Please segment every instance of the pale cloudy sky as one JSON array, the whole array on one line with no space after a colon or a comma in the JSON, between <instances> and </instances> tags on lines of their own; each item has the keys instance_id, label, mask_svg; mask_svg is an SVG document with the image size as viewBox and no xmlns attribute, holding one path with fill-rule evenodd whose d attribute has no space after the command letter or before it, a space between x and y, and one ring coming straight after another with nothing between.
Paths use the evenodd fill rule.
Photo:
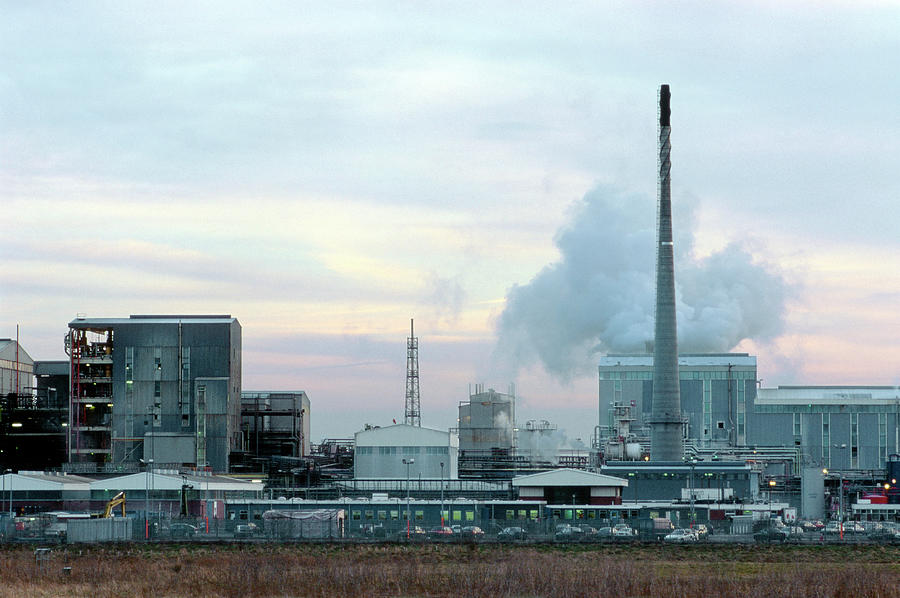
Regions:
<instances>
[{"instance_id":1,"label":"pale cloudy sky","mask_svg":"<svg viewBox=\"0 0 900 598\"><path fill-rule=\"evenodd\" d=\"M595 363L600 351L638 347L652 328L652 240L655 223L657 87L672 85L673 192L679 235L680 332L687 348L748 350L758 355L762 384L897 384L900 380L900 234L898 158L900 154L900 4L893 2L459 2L453 3L5 2L0 3L0 336L13 336L19 323L23 345L35 359L61 359L65 326L78 312L101 318L141 313L229 313L241 319L244 335L244 389L306 389L313 403L313 437L348 437L364 424L402 420L409 318L414 317L419 338L423 424L449 428L470 383L519 388L519 420L550 419L572 438L588 439L597 420Z\"/></svg>"}]
</instances>

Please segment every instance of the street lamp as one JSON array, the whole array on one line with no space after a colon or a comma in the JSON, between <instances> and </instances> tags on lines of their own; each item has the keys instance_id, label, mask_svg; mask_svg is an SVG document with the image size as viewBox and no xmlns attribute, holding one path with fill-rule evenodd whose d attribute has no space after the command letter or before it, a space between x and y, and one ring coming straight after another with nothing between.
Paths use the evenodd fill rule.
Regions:
<instances>
[{"instance_id":1,"label":"street lamp","mask_svg":"<svg viewBox=\"0 0 900 598\"><path fill-rule=\"evenodd\" d=\"M769 487L769 491L768 495L769 501L769 506L767 515L768 519L767 528L770 532L771 526L772 512L772 493L776 485L776 481L774 479L770 479L768 483ZM771 541L771 537L767 538Z\"/></svg>"},{"instance_id":2,"label":"street lamp","mask_svg":"<svg viewBox=\"0 0 900 598\"><path fill-rule=\"evenodd\" d=\"M412 458L410 459L403 458L401 462L407 466L407 482L406 486L407 492L407 539L409 539L410 533L410 466L415 463L415 459Z\"/></svg>"},{"instance_id":3,"label":"street lamp","mask_svg":"<svg viewBox=\"0 0 900 598\"><path fill-rule=\"evenodd\" d=\"M440 486L441 516L440 514L441 522L441 526L443 527L445 523L444 518L444 478L443 473L444 467L444 463L440 461L441 475Z\"/></svg>"},{"instance_id":4,"label":"street lamp","mask_svg":"<svg viewBox=\"0 0 900 598\"><path fill-rule=\"evenodd\" d=\"M843 492L843 468L838 471L839 475L839 529L840 539L844 540L844 530L843 521L844 517ZM846 449L847 445L844 443L839 444L841 445L835 444L832 445L833 448Z\"/></svg>"}]
</instances>

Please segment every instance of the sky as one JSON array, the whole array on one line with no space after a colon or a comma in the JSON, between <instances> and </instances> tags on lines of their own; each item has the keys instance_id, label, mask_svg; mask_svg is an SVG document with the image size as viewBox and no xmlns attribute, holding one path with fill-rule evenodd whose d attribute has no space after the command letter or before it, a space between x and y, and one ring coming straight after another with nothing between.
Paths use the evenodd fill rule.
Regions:
<instances>
[{"instance_id":1,"label":"sky","mask_svg":"<svg viewBox=\"0 0 900 598\"><path fill-rule=\"evenodd\" d=\"M598 419L596 362L605 352L640 351L652 337L658 86L672 89L672 182L680 349L757 354L761 385L898 385L900 378L899 110L900 2L326 2L1 2L0 7L0 337L16 337L34 359L64 359L63 336L76 313L94 317L186 313L232 314L243 324L243 389L306 390L312 403L312 439L348 438L364 426L402 421L406 384L406 343L412 317L419 343L422 424L442 430L456 425L456 408L476 383L505 392L515 383L518 422L547 418L571 440L588 442Z\"/></svg>"}]
</instances>

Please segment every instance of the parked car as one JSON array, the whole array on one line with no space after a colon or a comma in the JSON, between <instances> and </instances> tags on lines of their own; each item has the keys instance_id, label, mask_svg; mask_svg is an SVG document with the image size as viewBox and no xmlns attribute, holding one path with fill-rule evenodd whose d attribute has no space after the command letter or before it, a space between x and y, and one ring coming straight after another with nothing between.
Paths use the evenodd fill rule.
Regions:
<instances>
[{"instance_id":1,"label":"parked car","mask_svg":"<svg viewBox=\"0 0 900 598\"><path fill-rule=\"evenodd\" d=\"M405 527L397 531L396 538L402 541L423 541L427 538L427 533L421 526L411 526L408 530Z\"/></svg>"},{"instance_id":2,"label":"parked car","mask_svg":"<svg viewBox=\"0 0 900 598\"><path fill-rule=\"evenodd\" d=\"M557 525L554 537L555 541L570 542L581 542L585 534L582 529L568 524Z\"/></svg>"},{"instance_id":3,"label":"parked car","mask_svg":"<svg viewBox=\"0 0 900 598\"><path fill-rule=\"evenodd\" d=\"M678 528L663 537L664 542L671 543L678 543L682 544L687 543L695 543L699 540L694 530L683 528Z\"/></svg>"},{"instance_id":4,"label":"parked car","mask_svg":"<svg viewBox=\"0 0 900 598\"><path fill-rule=\"evenodd\" d=\"M189 538L194 536L199 529L193 525L186 523L177 522L171 524L168 529L169 533L173 538L180 537Z\"/></svg>"},{"instance_id":5,"label":"parked car","mask_svg":"<svg viewBox=\"0 0 900 598\"><path fill-rule=\"evenodd\" d=\"M498 541L504 542L511 541L519 541L527 539L527 533L525 529L521 527L506 527L499 532L497 536Z\"/></svg>"},{"instance_id":6,"label":"parked car","mask_svg":"<svg viewBox=\"0 0 900 598\"><path fill-rule=\"evenodd\" d=\"M621 523L614 526L612 532L614 537L619 538L632 538L635 534L634 530L626 524Z\"/></svg>"},{"instance_id":7,"label":"parked car","mask_svg":"<svg viewBox=\"0 0 900 598\"><path fill-rule=\"evenodd\" d=\"M597 529L597 534L599 538L611 538L613 534L612 527L606 526Z\"/></svg>"},{"instance_id":8,"label":"parked car","mask_svg":"<svg viewBox=\"0 0 900 598\"><path fill-rule=\"evenodd\" d=\"M754 541L758 543L784 543L789 541L790 533L785 528L773 527L766 527L753 534Z\"/></svg>"},{"instance_id":9,"label":"parked car","mask_svg":"<svg viewBox=\"0 0 900 598\"><path fill-rule=\"evenodd\" d=\"M472 541L478 541L483 539L485 534L481 528L477 526L463 526L459 534L461 538Z\"/></svg>"},{"instance_id":10,"label":"parked car","mask_svg":"<svg viewBox=\"0 0 900 598\"><path fill-rule=\"evenodd\" d=\"M446 526L437 526L428 530L427 535L429 539L436 540L449 540L453 538L454 532L450 527Z\"/></svg>"},{"instance_id":11,"label":"parked car","mask_svg":"<svg viewBox=\"0 0 900 598\"><path fill-rule=\"evenodd\" d=\"M259 527L254 523L249 523L245 524L240 524L235 527L234 534L235 538L247 538L255 536L259 533Z\"/></svg>"}]
</instances>

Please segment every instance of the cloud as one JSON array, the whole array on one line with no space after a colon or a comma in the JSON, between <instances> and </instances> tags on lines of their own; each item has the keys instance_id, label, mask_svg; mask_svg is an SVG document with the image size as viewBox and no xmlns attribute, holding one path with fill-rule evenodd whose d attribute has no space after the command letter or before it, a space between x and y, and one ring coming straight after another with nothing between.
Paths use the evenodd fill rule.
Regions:
<instances>
[{"instance_id":1,"label":"cloud","mask_svg":"<svg viewBox=\"0 0 900 598\"><path fill-rule=\"evenodd\" d=\"M512 286L507 295L507 304L498 321L497 357L519 367L539 361L549 373L563 380L592 373L598 352L643 352L654 337L654 264L655 230L645 226L654 204L646 197L603 187L590 191L572 210L569 223L555 235L561 259L544 267L528 284ZM784 330L785 304L793 288L773 266L756 261L748 248L736 242L703 258L694 257L691 199L676 203L676 287L680 351L728 351L745 339L771 341Z\"/></svg>"}]
</instances>

